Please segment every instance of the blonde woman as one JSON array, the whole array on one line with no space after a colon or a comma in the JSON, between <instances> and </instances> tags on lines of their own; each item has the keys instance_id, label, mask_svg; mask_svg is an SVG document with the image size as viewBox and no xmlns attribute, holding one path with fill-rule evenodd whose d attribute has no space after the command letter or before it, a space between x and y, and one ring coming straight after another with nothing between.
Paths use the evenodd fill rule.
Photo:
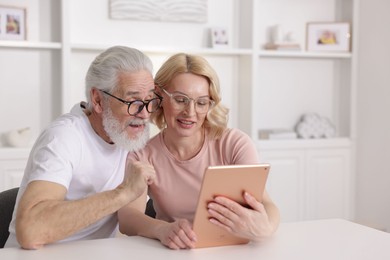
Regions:
<instances>
[{"instance_id":1,"label":"blonde woman","mask_svg":"<svg viewBox=\"0 0 390 260\"><path fill-rule=\"evenodd\" d=\"M135 202L121 209L118 214L121 232L130 235L139 235L160 240L162 244L172 249L187 249L195 247L196 235L192 229L192 224L205 167L212 165L243 164L252 164L259 163L255 146L249 137L238 129L227 129L228 109L221 104L221 97L218 77L208 62L202 57L181 53L173 56L166 61L155 76L156 90L163 98L162 107L151 116L151 120L161 129L160 133L151 139L143 150L128 154L128 162L137 161L147 162L152 165L156 172L156 181L148 188L148 194L153 200L156 213L156 219L149 217L144 214L146 194ZM279 211L265 191L262 203L256 200L248 192L243 195L250 209L244 207L232 200L222 197L218 197L208 205L212 223L222 227L238 236L258 241L273 234L279 223Z\"/></svg>"}]
</instances>

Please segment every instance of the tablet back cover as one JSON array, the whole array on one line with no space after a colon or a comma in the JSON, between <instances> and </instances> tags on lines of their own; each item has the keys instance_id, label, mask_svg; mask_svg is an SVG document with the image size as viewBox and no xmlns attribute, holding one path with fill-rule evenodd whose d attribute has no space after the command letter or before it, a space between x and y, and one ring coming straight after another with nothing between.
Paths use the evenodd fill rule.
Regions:
<instances>
[{"instance_id":1,"label":"tablet back cover","mask_svg":"<svg viewBox=\"0 0 390 260\"><path fill-rule=\"evenodd\" d=\"M197 236L196 248L242 244L248 243L250 241L233 235L221 228L213 224L209 220L210 217L207 211L207 206L208 202L212 201L218 194L229 198L244 205L243 192L246 191L253 195L257 200L261 201L269 171L270 166L267 164L259 164L257 165L237 165L211 166L206 169L203 180L193 224L193 229Z\"/></svg>"}]
</instances>

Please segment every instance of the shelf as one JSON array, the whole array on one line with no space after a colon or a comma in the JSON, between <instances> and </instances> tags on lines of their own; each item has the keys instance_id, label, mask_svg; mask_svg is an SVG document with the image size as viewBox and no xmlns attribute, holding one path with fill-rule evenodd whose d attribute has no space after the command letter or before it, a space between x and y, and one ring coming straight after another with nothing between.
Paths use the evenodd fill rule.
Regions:
<instances>
[{"instance_id":1,"label":"shelf","mask_svg":"<svg viewBox=\"0 0 390 260\"><path fill-rule=\"evenodd\" d=\"M170 48L166 47L143 47L133 46L136 48L146 53L155 54L174 54L179 52L183 52L204 55L228 55L233 56L248 55L252 55L252 49L230 48L221 48L217 49L209 48L188 48L174 47ZM113 45L85 44L81 43L71 44L71 49L75 51L102 51L112 46Z\"/></svg>"},{"instance_id":2,"label":"shelf","mask_svg":"<svg viewBox=\"0 0 390 260\"><path fill-rule=\"evenodd\" d=\"M260 57L267 58L319 58L324 59L322 58L337 59L350 59L353 55L349 52L318 52L296 51L278 51L266 50L262 50L258 52L258 56Z\"/></svg>"},{"instance_id":3,"label":"shelf","mask_svg":"<svg viewBox=\"0 0 390 260\"><path fill-rule=\"evenodd\" d=\"M8 48L27 49L31 49L56 50L60 50L62 46L62 44L58 42L40 42L22 41L0 41L0 47L3 48Z\"/></svg>"},{"instance_id":4,"label":"shelf","mask_svg":"<svg viewBox=\"0 0 390 260\"><path fill-rule=\"evenodd\" d=\"M291 149L314 148L350 148L352 142L350 138L332 138L328 139L301 139L279 140L258 140L257 142L259 149L273 149L277 150L284 149Z\"/></svg>"},{"instance_id":5,"label":"shelf","mask_svg":"<svg viewBox=\"0 0 390 260\"><path fill-rule=\"evenodd\" d=\"M260 159L272 163L272 173L268 183L277 204L294 221L320 217L345 217L344 213L350 204L348 199L353 179L355 143L357 55L359 0L302 0L296 1L274 0L212 0L208 1L208 24L189 23L145 22L129 20L113 20L108 17L108 6L106 0L93 1L94 12L90 12L92 1L61 0L55 1L45 0L37 1L15 0L17 5L29 4L29 38L37 41L0 41L1 59L5 61L22 60L22 63L9 62L3 63L2 85L7 86L7 95L1 95L2 110L16 111L9 118L4 120L0 133L30 125L36 136L59 115L67 112L75 103L85 99L85 74L95 56L113 45L122 45L137 48L150 57L155 68L159 68L168 56L181 52L200 55L207 58L220 77L222 101L230 110L228 127L237 128L247 133L255 143ZM291 31L302 47L305 47L305 30L307 21L332 21L339 20L350 21L353 29L353 52L310 52L303 49L298 51L261 49L269 39L269 27L278 24L285 25L286 32ZM336 138L323 139L259 140L258 129L292 128L303 114L314 112L330 119L337 130ZM4 178L0 180L0 189L20 182L31 148L0 147L0 161L4 164ZM227 27L233 47L211 48L208 30L213 26ZM331 189L335 196L327 196Z\"/></svg>"},{"instance_id":6,"label":"shelf","mask_svg":"<svg viewBox=\"0 0 390 260\"><path fill-rule=\"evenodd\" d=\"M23 147L19 148L9 147L0 147L0 159L3 160L7 160L22 159L27 158L32 148L33 147Z\"/></svg>"}]
</instances>

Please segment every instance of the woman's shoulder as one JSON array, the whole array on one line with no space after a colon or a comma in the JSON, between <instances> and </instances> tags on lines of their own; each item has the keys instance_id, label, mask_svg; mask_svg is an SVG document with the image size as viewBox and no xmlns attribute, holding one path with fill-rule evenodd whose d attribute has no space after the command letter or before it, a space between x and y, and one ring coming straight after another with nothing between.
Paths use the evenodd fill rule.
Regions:
<instances>
[{"instance_id":1,"label":"woman's shoulder","mask_svg":"<svg viewBox=\"0 0 390 260\"><path fill-rule=\"evenodd\" d=\"M213 139L209 139L210 144L211 143L215 143L215 145L224 147L224 149L228 147L242 146L243 145L253 144L252 139L246 133L239 129L233 128L228 128L226 129L225 129L221 136L218 138Z\"/></svg>"},{"instance_id":2,"label":"woman's shoulder","mask_svg":"<svg viewBox=\"0 0 390 260\"><path fill-rule=\"evenodd\" d=\"M257 156L257 151L254 143L248 134L238 129L232 128L227 128L223 133L221 137L215 141L214 145L210 145L210 149L216 149L212 152L215 152L220 155L223 159L223 164L249 164L254 163L258 161Z\"/></svg>"},{"instance_id":3,"label":"woman's shoulder","mask_svg":"<svg viewBox=\"0 0 390 260\"><path fill-rule=\"evenodd\" d=\"M235 128L226 128L222 134L221 139L233 139L233 140L245 138L243 139L250 139L249 135L242 131L242 130Z\"/></svg>"}]
</instances>

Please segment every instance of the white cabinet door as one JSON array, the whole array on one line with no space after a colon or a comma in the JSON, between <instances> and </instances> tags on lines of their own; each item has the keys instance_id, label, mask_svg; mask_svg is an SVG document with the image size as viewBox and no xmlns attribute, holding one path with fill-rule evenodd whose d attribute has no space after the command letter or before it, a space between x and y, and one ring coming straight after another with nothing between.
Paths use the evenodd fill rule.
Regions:
<instances>
[{"instance_id":1,"label":"white cabinet door","mask_svg":"<svg viewBox=\"0 0 390 260\"><path fill-rule=\"evenodd\" d=\"M23 176L26 163L26 160L0 160L0 191L1 191L16 187L19 187Z\"/></svg>"},{"instance_id":2,"label":"white cabinet door","mask_svg":"<svg viewBox=\"0 0 390 260\"><path fill-rule=\"evenodd\" d=\"M266 188L273 200L280 210L281 217L281 221L286 222L298 221L303 218L305 181L304 178L304 155L302 151L295 150L283 151L268 151L262 150L260 153L261 162L270 163L271 166Z\"/></svg>"},{"instance_id":3,"label":"white cabinet door","mask_svg":"<svg viewBox=\"0 0 390 260\"><path fill-rule=\"evenodd\" d=\"M29 156L30 148L0 148L0 191L1 191L20 186L21 181L23 177L25 167Z\"/></svg>"},{"instance_id":4,"label":"white cabinet door","mask_svg":"<svg viewBox=\"0 0 390 260\"><path fill-rule=\"evenodd\" d=\"M350 215L352 204L350 199L351 189L350 150L348 149L319 149L308 151L306 155L307 159L306 179L307 193L306 200L307 206L305 214L307 219L332 218L345 218L350 219Z\"/></svg>"},{"instance_id":5,"label":"white cabinet door","mask_svg":"<svg viewBox=\"0 0 390 260\"><path fill-rule=\"evenodd\" d=\"M270 163L271 167L267 187L268 192L280 210L282 222L286 222L330 218L342 218L351 219L353 210L351 195L352 193L352 178L350 166L351 155L349 148L309 148L286 149L259 149L261 162Z\"/></svg>"}]
</instances>

